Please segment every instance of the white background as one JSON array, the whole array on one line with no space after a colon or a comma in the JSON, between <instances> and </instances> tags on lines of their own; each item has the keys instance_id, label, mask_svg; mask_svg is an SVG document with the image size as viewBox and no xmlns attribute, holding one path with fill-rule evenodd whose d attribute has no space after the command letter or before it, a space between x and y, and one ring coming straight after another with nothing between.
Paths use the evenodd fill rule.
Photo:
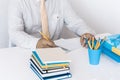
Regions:
<instances>
[{"instance_id":1,"label":"white background","mask_svg":"<svg viewBox=\"0 0 120 80\"><path fill-rule=\"evenodd\" d=\"M0 48L7 47L8 45L8 29L7 18L8 12L7 14L8 10L7 11L8 7L8 1L10 0L0 0Z\"/></svg>"},{"instance_id":2,"label":"white background","mask_svg":"<svg viewBox=\"0 0 120 80\"><path fill-rule=\"evenodd\" d=\"M85 22L98 33L103 33L107 32L112 33L120 33L120 0L69 0L71 3L73 8L79 16L83 19L84 19ZM8 45L8 30L7 21L7 17L8 1L10 0L0 0L0 48L7 47Z\"/></svg>"}]
</instances>

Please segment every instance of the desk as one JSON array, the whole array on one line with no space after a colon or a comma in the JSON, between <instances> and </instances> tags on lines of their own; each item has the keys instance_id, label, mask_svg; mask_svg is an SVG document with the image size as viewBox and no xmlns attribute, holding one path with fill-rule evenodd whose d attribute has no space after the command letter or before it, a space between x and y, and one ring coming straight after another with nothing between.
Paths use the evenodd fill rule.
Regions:
<instances>
[{"instance_id":1,"label":"desk","mask_svg":"<svg viewBox=\"0 0 120 80\"><path fill-rule=\"evenodd\" d=\"M70 57L72 61L71 64L71 68L72 78L68 79L69 80L119 80L120 72L120 64L115 62L106 56L104 55L101 56L101 60L99 65L95 66L89 64L88 62L88 58L87 49L83 48L80 49L76 50L75 50L69 53L67 53L69 57ZM0 80L39 80L38 78L32 71L29 67L29 60L32 53L31 50L15 47L16 48L12 48L0 49Z\"/></svg>"}]
</instances>

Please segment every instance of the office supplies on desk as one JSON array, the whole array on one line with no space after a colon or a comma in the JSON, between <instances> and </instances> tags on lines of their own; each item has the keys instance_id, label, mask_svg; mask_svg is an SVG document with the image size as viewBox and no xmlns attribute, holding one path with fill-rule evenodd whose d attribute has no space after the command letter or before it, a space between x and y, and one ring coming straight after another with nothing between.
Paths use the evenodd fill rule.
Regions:
<instances>
[{"instance_id":1,"label":"office supplies on desk","mask_svg":"<svg viewBox=\"0 0 120 80\"><path fill-rule=\"evenodd\" d=\"M88 44L89 48L92 49L93 49L91 45L91 43L89 39Z\"/></svg>"},{"instance_id":2,"label":"office supplies on desk","mask_svg":"<svg viewBox=\"0 0 120 80\"><path fill-rule=\"evenodd\" d=\"M34 50L30 60L30 66L31 68L41 80L41 78L44 80L49 80L54 78L61 79L65 76L68 76L65 78L69 78L70 74L71 76L70 71L70 66L69 66L71 61L70 60L66 53L60 48L45 48L41 49L37 49L35 52ZM68 75L69 73L69 77Z\"/></svg>"},{"instance_id":3,"label":"office supplies on desk","mask_svg":"<svg viewBox=\"0 0 120 80\"><path fill-rule=\"evenodd\" d=\"M94 37L92 37L92 48L94 48Z\"/></svg>"},{"instance_id":4,"label":"office supplies on desk","mask_svg":"<svg viewBox=\"0 0 120 80\"><path fill-rule=\"evenodd\" d=\"M89 59L89 63L93 65L98 65L100 61L101 53L101 49L94 50L92 49L88 49Z\"/></svg>"},{"instance_id":5,"label":"office supplies on desk","mask_svg":"<svg viewBox=\"0 0 120 80\"><path fill-rule=\"evenodd\" d=\"M42 73L40 69L34 64L31 62L30 61L30 65L43 77L48 77L52 75L52 76L56 75L67 74L65 73L70 73L70 70L64 70L52 72Z\"/></svg>"},{"instance_id":6,"label":"office supplies on desk","mask_svg":"<svg viewBox=\"0 0 120 80\"><path fill-rule=\"evenodd\" d=\"M65 54L65 50L64 52L61 48L43 48L41 49L37 49L36 52L43 62L45 64L59 62L70 62L70 60L66 53Z\"/></svg>"},{"instance_id":7,"label":"office supplies on desk","mask_svg":"<svg viewBox=\"0 0 120 80\"><path fill-rule=\"evenodd\" d=\"M96 45L94 48L96 50L100 47L101 43L98 41L97 40Z\"/></svg>"},{"instance_id":8,"label":"office supplies on desk","mask_svg":"<svg viewBox=\"0 0 120 80\"><path fill-rule=\"evenodd\" d=\"M43 77L36 71L38 70L34 70L36 69L32 66L29 67L33 70L33 71L39 78L41 80L60 80L68 78L71 78L72 77L71 73L62 74L60 75L56 75L48 77Z\"/></svg>"},{"instance_id":9,"label":"office supplies on desk","mask_svg":"<svg viewBox=\"0 0 120 80\"><path fill-rule=\"evenodd\" d=\"M98 40L93 37L92 36L92 40L88 40L88 51L89 59L89 63L93 65L98 65L100 60L101 52L101 50L100 45L101 47L100 37Z\"/></svg>"},{"instance_id":10,"label":"office supplies on desk","mask_svg":"<svg viewBox=\"0 0 120 80\"><path fill-rule=\"evenodd\" d=\"M96 50L102 47L103 44L106 39L106 37L103 38L105 39L99 39L101 38L95 39L93 36L92 40L88 40L88 48L95 50Z\"/></svg>"},{"instance_id":11,"label":"office supplies on desk","mask_svg":"<svg viewBox=\"0 0 120 80\"><path fill-rule=\"evenodd\" d=\"M104 54L105 54L114 60L118 62L120 62L120 34L116 34L108 36L107 35L107 39L103 44L103 50L102 50Z\"/></svg>"}]
</instances>

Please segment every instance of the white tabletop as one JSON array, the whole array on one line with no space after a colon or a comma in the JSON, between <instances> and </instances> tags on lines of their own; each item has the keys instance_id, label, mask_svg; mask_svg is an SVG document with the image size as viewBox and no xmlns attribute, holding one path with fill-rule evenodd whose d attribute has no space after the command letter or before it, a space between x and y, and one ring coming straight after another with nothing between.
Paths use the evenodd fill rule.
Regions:
<instances>
[{"instance_id":1,"label":"white tabletop","mask_svg":"<svg viewBox=\"0 0 120 80\"><path fill-rule=\"evenodd\" d=\"M71 68L72 78L68 79L69 80L119 80L120 72L120 64L112 60L106 56L104 55L101 56L100 64L95 66L89 64L88 59L87 49L83 48L80 49L76 50L75 50L69 53L67 53L69 57L70 57L72 61L71 64ZM19 48L7 48L5 49L0 49L0 80L39 80L39 79L32 71L29 67L29 60L32 53L31 50Z\"/></svg>"}]
</instances>

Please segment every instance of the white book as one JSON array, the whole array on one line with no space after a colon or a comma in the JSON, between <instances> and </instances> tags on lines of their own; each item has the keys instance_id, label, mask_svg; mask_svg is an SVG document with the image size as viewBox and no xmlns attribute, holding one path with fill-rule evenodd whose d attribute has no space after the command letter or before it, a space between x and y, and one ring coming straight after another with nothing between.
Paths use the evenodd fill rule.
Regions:
<instances>
[{"instance_id":1,"label":"white book","mask_svg":"<svg viewBox=\"0 0 120 80\"><path fill-rule=\"evenodd\" d=\"M37 54L44 64L53 63L66 62L71 62L70 58L69 58L68 54L64 53L66 52L64 51L60 48L44 48L40 49L36 49Z\"/></svg>"}]
</instances>

